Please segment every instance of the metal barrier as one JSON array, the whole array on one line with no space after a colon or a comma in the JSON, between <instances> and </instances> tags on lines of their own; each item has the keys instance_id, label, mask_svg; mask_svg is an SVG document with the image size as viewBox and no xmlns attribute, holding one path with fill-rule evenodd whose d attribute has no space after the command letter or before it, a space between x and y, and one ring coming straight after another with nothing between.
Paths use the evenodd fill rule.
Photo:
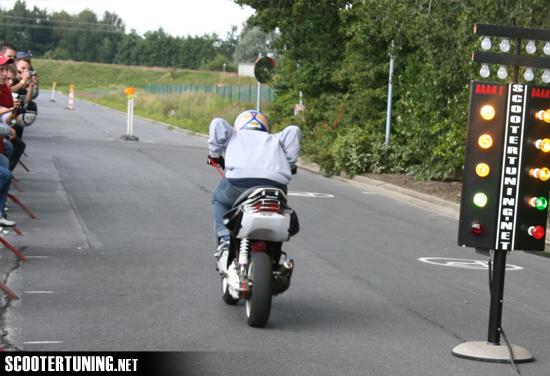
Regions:
<instances>
[{"instance_id":1,"label":"metal barrier","mask_svg":"<svg viewBox=\"0 0 550 376\"><path fill-rule=\"evenodd\" d=\"M200 93L215 94L230 99L230 102L236 101L243 102L255 102L257 99L257 86L253 85L245 86L203 85L160 85L156 84L150 85L145 84L144 91L154 94L162 95L191 93ZM275 94L271 87L262 87L261 94L261 101L273 102Z\"/></svg>"}]
</instances>

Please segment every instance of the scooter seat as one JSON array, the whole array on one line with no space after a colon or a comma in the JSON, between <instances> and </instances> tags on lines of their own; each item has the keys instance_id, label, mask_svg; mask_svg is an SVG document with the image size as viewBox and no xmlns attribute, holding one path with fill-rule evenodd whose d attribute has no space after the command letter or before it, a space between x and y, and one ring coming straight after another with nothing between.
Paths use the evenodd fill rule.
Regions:
<instances>
[{"instance_id":1,"label":"scooter seat","mask_svg":"<svg viewBox=\"0 0 550 376\"><path fill-rule=\"evenodd\" d=\"M280 188L275 187L271 186L256 186L248 189L241 194L237 199L233 205L233 209L234 208L238 206L248 199L250 195L254 192L259 189L267 189L278 190L284 193L283 194L278 196L281 201L285 203L286 203L287 199L286 195L282 189Z\"/></svg>"}]
</instances>

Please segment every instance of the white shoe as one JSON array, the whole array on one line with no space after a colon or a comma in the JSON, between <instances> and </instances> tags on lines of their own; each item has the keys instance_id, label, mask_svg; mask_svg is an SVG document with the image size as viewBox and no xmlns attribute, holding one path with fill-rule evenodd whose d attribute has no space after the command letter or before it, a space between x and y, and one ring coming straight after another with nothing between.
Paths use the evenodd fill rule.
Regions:
<instances>
[{"instance_id":1,"label":"white shoe","mask_svg":"<svg viewBox=\"0 0 550 376\"><path fill-rule=\"evenodd\" d=\"M216 269L222 276L227 274L227 263L228 261L229 249L227 248L220 250L220 254L219 257L217 261L217 265Z\"/></svg>"},{"instance_id":2,"label":"white shoe","mask_svg":"<svg viewBox=\"0 0 550 376\"><path fill-rule=\"evenodd\" d=\"M214 255L216 259L217 264L216 266L216 270L220 272L222 275L226 273L227 263L227 258L228 258L230 242L229 239L225 240L222 238L220 241L219 245Z\"/></svg>"},{"instance_id":3,"label":"white shoe","mask_svg":"<svg viewBox=\"0 0 550 376\"><path fill-rule=\"evenodd\" d=\"M219 259L220 255L222 254L223 250L228 250L230 245L230 243L229 239L227 240L225 240L221 239L218 247L214 255L215 258Z\"/></svg>"},{"instance_id":4,"label":"white shoe","mask_svg":"<svg viewBox=\"0 0 550 376\"><path fill-rule=\"evenodd\" d=\"M0 227L12 227L16 225L16 222L12 221L9 220L5 218L1 218L0 221Z\"/></svg>"}]
</instances>

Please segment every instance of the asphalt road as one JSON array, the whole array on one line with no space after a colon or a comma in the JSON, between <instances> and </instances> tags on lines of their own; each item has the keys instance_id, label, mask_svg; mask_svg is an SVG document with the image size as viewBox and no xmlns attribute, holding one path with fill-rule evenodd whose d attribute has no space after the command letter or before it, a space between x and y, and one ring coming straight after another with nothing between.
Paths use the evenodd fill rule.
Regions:
<instances>
[{"instance_id":1,"label":"asphalt road","mask_svg":"<svg viewBox=\"0 0 550 376\"><path fill-rule=\"evenodd\" d=\"M23 192L12 191L38 218L33 220L13 203L8 215L25 235L5 234L4 238L30 259L24 263L6 248L0 249L0 277L21 300L2 299L0 346L6 350L45 351L176 351L186 355L178 366L187 374L219 375L410 375L514 375L510 365L456 359L450 351L464 341L486 341L489 311L488 275L484 257L456 245L457 220L363 188L301 170L290 183L290 205L298 212L302 231L283 247L296 264L290 291L274 299L270 320L263 330L246 326L243 303L228 307L221 299L219 278L214 269L211 193L221 176L206 164L206 140L136 118L134 132L140 142L120 140L126 132L126 115L77 100L73 111L67 109L68 100L59 94L53 103L45 93L38 98L39 118L24 134L29 157L22 159L31 172L18 167L14 173ZM519 365L522 376L550 374L550 339L549 258L515 251L508 257L509 269L506 276L503 328L511 342L530 351L537 361Z\"/></svg>"}]
</instances>

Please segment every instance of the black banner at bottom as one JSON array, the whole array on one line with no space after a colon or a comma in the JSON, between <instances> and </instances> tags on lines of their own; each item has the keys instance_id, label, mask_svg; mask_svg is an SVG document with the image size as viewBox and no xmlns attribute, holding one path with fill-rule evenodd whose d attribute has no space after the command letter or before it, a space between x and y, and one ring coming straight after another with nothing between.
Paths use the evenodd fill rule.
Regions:
<instances>
[{"instance_id":1,"label":"black banner at bottom","mask_svg":"<svg viewBox=\"0 0 550 376\"><path fill-rule=\"evenodd\" d=\"M28 373L34 375L57 373L78 373L82 372L100 375L107 374L127 374L164 376L181 375L194 375L205 374L206 370L202 367L205 360L204 366L208 366L210 356L206 353L194 352L17 352L0 352L0 370L3 375Z\"/></svg>"}]
</instances>

